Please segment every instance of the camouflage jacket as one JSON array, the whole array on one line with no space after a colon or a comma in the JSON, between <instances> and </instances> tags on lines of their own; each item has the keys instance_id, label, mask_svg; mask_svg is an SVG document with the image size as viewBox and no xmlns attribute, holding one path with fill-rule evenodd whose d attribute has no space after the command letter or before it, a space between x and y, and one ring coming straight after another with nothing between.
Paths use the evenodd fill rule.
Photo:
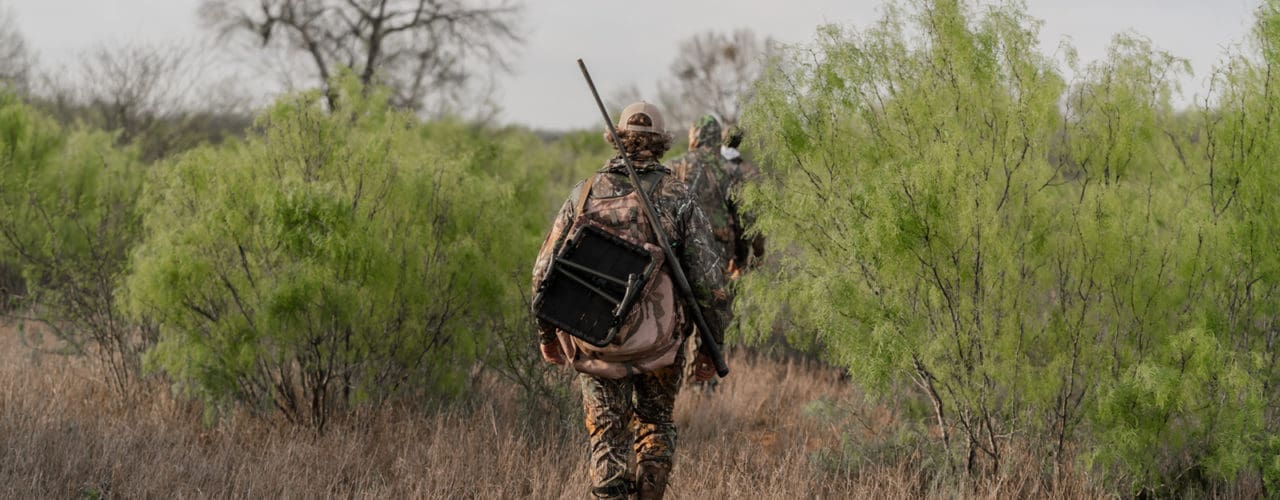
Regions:
<instances>
[{"instance_id":1,"label":"camouflage jacket","mask_svg":"<svg viewBox=\"0 0 1280 500\"><path fill-rule=\"evenodd\" d=\"M672 163L672 170L676 177L684 182L708 218L718 251L725 263L735 255L734 248L735 239L733 230L735 223L730 201L731 178L727 173L720 153L714 148L707 147L693 149Z\"/></svg>"},{"instance_id":2,"label":"camouflage jacket","mask_svg":"<svg viewBox=\"0 0 1280 500\"><path fill-rule=\"evenodd\" d=\"M728 287L722 271L724 263L712 240L711 229L706 217L684 185L671 177L670 170L655 161L644 165L637 165L637 173L643 183L656 182L648 191L655 209L686 275L713 335L718 341L723 342L723 330L730 320ZM545 276L553 256L558 253L574 223L579 195L583 182L578 182L556 216L539 253L533 269L533 284L535 292ZM620 157L615 157L595 174L596 178L589 195L595 199L622 196L632 192L633 188ZM540 322L538 326L539 333L545 342L554 336L554 327ZM686 325L686 336L693 325Z\"/></svg>"}]
</instances>

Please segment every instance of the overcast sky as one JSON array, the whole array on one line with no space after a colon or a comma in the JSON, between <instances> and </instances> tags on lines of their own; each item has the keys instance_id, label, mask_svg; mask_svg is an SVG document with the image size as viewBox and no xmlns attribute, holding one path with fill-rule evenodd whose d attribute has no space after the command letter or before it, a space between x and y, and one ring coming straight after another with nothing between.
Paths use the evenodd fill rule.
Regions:
<instances>
[{"instance_id":1,"label":"overcast sky","mask_svg":"<svg viewBox=\"0 0 1280 500\"><path fill-rule=\"evenodd\" d=\"M880 0L655 0L640 2L585 0L525 0L526 39L512 75L500 78L501 121L549 129L595 127L599 118L574 62L579 56L585 59L604 94L634 82L645 93L653 93L656 81L667 72L679 41L701 31L748 28L786 43L810 42L817 26L828 22L864 27L878 16ZM1187 95L1203 92L1204 81L1227 47L1244 39L1258 0L1027 0L1029 13L1045 22L1040 34L1043 48L1052 53L1065 38L1077 48L1081 62L1101 58L1113 34L1130 30L1151 38L1156 46L1190 60L1196 74L1184 84ZM46 68L69 63L79 54L103 43L193 41L205 36L194 14L200 0L0 0L16 11L18 25Z\"/></svg>"}]
</instances>

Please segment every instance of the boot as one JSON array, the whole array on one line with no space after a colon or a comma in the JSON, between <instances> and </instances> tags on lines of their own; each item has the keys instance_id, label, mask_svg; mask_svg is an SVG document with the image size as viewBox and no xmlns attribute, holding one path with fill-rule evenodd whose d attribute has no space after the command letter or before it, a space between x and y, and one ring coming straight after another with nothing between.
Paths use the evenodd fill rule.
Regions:
<instances>
[{"instance_id":1,"label":"boot","mask_svg":"<svg viewBox=\"0 0 1280 500\"><path fill-rule=\"evenodd\" d=\"M670 466L666 464L661 464L650 461L643 461L638 464L636 484L638 500L659 500L663 498L667 486Z\"/></svg>"},{"instance_id":2,"label":"boot","mask_svg":"<svg viewBox=\"0 0 1280 500\"><path fill-rule=\"evenodd\" d=\"M594 498L605 500L628 500L636 493L637 489L635 481L630 476L630 474L625 474L619 477L616 477L605 485L592 488L591 493Z\"/></svg>"}]
</instances>

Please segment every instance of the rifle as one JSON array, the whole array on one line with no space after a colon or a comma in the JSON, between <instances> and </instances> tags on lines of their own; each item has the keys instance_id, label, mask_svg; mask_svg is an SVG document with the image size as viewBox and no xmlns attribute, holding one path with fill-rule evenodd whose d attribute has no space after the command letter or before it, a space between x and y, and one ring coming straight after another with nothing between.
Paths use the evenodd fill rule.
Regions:
<instances>
[{"instance_id":1,"label":"rifle","mask_svg":"<svg viewBox=\"0 0 1280 500\"><path fill-rule=\"evenodd\" d=\"M729 374L729 369L718 344L713 338L680 262L672 248L650 199L646 193L612 121L609 116L583 60L577 59L578 64L605 122L609 133L619 150L628 175L639 196L656 238L665 255L678 290L686 304L702 342L701 349L712 361L715 366L717 374L722 378Z\"/></svg>"}]
</instances>

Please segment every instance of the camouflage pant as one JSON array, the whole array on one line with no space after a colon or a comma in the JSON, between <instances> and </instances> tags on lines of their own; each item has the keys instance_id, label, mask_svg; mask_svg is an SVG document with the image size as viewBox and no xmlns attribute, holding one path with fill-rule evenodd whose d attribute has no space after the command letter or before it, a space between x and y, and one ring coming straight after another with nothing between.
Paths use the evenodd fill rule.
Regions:
<instances>
[{"instance_id":1,"label":"camouflage pant","mask_svg":"<svg viewBox=\"0 0 1280 500\"><path fill-rule=\"evenodd\" d=\"M649 497L660 498L670 473L676 440L676 430L672 417L674 403L680 387L683 356L679 356L675 365L652 372L614 380L583 374L579 375L583 396L586 425L590 438L592 493L601 498L623 497L635 487L643 498ZM638 472L634 481L629 472L629 454L634 449Z\"/></svg>"}]
</instances>

